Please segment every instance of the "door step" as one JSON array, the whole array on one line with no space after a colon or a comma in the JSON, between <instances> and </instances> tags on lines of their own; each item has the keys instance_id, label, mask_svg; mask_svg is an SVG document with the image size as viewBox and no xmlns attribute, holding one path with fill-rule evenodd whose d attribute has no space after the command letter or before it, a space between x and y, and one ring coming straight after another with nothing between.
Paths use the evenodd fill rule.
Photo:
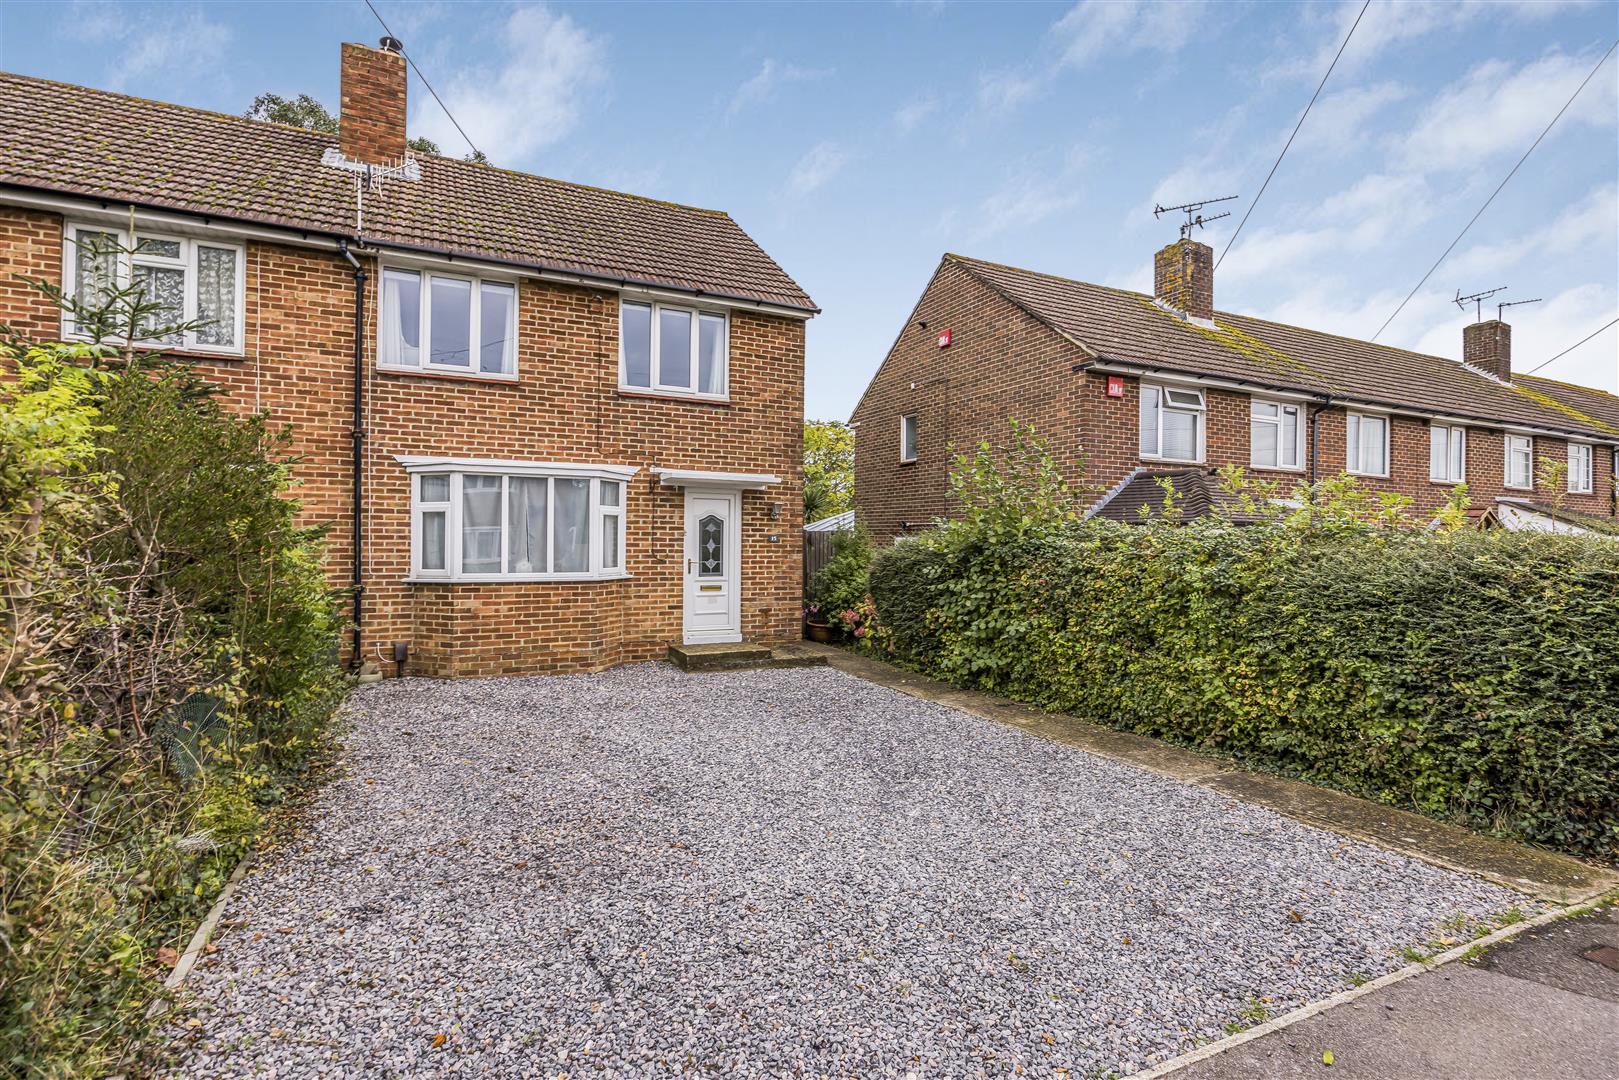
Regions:
<instances>
[{"instance_id":1,"label":"door step","mask_svg":"<svg viewBox=\"0 0 1619 1080\"><path fill-rule=\"evenodd\" d=\"M682 670L695 672L751 669L826 666L826 656L791 645L779 646L773 649L762 645L745 643L710 643L687 645L671 645L668 650L668 659Z\"/></svg>"}]
</instances>

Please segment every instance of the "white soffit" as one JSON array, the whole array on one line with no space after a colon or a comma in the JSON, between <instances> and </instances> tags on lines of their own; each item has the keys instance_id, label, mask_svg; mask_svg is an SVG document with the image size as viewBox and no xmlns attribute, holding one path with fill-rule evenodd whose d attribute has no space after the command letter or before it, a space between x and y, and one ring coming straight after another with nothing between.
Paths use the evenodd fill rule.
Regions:
<instances>
[{"instance_id":1,"label":"white soffit","mask_svg":"<svg viewBox=\"0 0 1619 1080\"><path fill-rule=\"evenodd\" d=\"M653 468L653 472L658 476L664 486L703 489L745 490L762 489L781 482L781 478L776 475L660 468Z\"/></svg>"}]
</instances>

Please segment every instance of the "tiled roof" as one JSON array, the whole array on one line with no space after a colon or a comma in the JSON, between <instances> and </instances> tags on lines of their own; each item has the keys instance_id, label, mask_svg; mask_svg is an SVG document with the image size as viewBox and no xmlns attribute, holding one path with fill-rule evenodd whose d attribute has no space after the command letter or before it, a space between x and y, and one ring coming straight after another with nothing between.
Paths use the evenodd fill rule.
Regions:
<instances>
[{"instance_id":1,"label":"tiled roof","mask_svg":"<svg viewBox=\"0 0 1619 1080\"><path fill-rule=\"evenodd\" d=\"M336 138L307 130L0 72L0 182L342 236L356 233L356 175L319 162ZM813 301L728 215L433 155L422 155L420 181L391 181L364 196L364 238L574 272L595 277L629 280L813 310Z\"/></svg>"},{"instance_id":2,"label":"tiled roof","mask_svg":"<svg viewBox=\"0 0 1619 1080\"><path fill-rule=\"evenodd\" d=\"M949 254L945 258L963 267L1020 307L1101 360L1172 370L1460 417L1537 426L1613 440L1619 439L1619 397L1533 377L1511 386L1450 359L1218 311L1214 330L1186 321L1158 306L1150 296Z\"/></svg>"},{"instance_id":3,"label":"tiled roof","mask_svg":"<svg viewBox=\"0 0 1619 1080\"><path fill-rule=\"evenodd\" d=\"M1263 519L1252 512L1253 506L1223 489L1217 476L1205 469L1187 468L1175 470L1137 469L1102 497L1090 512L1091 516L1127 523L1143 523L1152 518L1164 516L1173 491L1173 521L1188 521L1216 514L1237 524L1250 524Z\"/></svg>"}]
</instances>

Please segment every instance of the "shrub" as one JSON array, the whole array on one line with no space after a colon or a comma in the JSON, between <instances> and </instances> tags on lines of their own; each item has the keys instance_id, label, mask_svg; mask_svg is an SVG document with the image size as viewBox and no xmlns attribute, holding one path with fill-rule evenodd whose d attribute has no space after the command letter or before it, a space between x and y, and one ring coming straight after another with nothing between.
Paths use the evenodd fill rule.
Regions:
<instances>
[{"instance_id":1,"label":"shrub","mask_svg":"<svg viewBox=\"0 0 1619 1080\"><path fill-rule=\"evenodd\" d=\"M1619 542L1586 536L1367 526L1389 510L1353 492L1322 507L1311 526L1292 519L1238 528L1217 520L1127 525L1044 514L956 522L881 552L871 572L871 593L895 654L943 677L1144 734L1231 754L1243 761L1509 837L1613 861L1619 851L1619 605Z\"/></svg>"},{"instance_id":2,"label":"shrub","mask_svg":"<svg viewBox=\"0 0 1619 1080\"><path fill-rule=\"evenodd\" d=\"M833 620L847 622L845 615L859 606L868 594L868 575L873 550L869 536L862 528L833 532L832 557L817 571L811 583L809 602Z\"/></svg>"},{"instance_id":3,"label":"shrub","mask_svg":"<svg viewBox=\"0 0 1619 1080\"><path fill-rule=\"evenodd\" d=\"M161 364L135 350L11 340L6 350L10 378L0 384L0 741L0 1074L30 1077L96 1076L139 1068L138 1043L155 1021L149 1014L167 967L321 734L345 686L332 658L338 615L320 572L317 534L297 528L282 445L261 419L231 416L217 406L211 388L186 368ZM130 326L153 313L142 297L123 289L100 314L75 321L107 330L120 310Z\"/></svg>"}]
</instances>

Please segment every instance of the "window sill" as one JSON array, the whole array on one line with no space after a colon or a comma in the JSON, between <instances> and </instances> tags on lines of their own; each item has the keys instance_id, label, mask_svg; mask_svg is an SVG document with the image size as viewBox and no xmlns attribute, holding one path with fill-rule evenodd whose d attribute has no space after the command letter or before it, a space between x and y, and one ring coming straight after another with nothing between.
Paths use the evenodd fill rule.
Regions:
<instances>
[{"instance_id":1,"label":"window sill","mask_svg":"<svg viewBox=\"0 0 1619 1080\"><path fill-rule=\"evenodd\" d=\"M728 396L712 396L680 393L619 386L618 391L619 397L659 400L727 407L732 404Z\"/></svg>"},{"instance_id":2,"label":"window sill","mask_svg":"<svg viewBox=\"0 0 1619 1080\"><path fill-rule=\"evenodd\" d=\"M1528 492L1532 493L1536 489L1531 485L1519 485L1508 483L1502 483L1505 490Z\"/></svg>"},{"instance_id":3,"label":"window sill","mask_svg":"<svg viewBox=\"0 0 1619 1080\"><path fill-rule=\"evenodd\" d=\"M1379 473L1364 472L1345 468L1344 472L1349 475L1362 478L1386 480L1390 478L1389 472Z\"/></svg>"},{"instance_id":4,"label":"window sill","mask_svg":"<svg viewBox=\"0 0 1619 1080\"><path fill-rule=\"evenodd\" d=\"M1302 475L1306 471L1304 466L1294 466L1266 465L1254 463L1250 463L1249 469L1255 471L1285 473L1295 475Z\"/></svg>"},{"instance_id":5,"label":"window sill","mask_svg":"<svg viewBox=\"0 0 1619 1080\"><path fill-rule=\"evenodd\" d=\"M902 466L913 466L917 464L918 460L917 458L902 458L898 460L898 464Z\"/></svg>"},{"instance_id":6,"label":"window sill","mask_svg":"<svg viewBox=\"0 0 1619 1080\"><path fill-rule=\"evenodd\" d=\"M1200 467L1206 464L1203 458L1197 459L1177 459L1140 455L1139 460L1144 463L1157 466L1167 465L1189 467Z\"/></svg>"},{"instance_id":7,"label":"window sill","mask_svg":"<svg viewBox=\"0 0 1619 1080\"><path fill-rule=\"evenodd\" d=\"M1447 487L1453 487L1459 484L1467 483L1465 479L1447 479L1435 478L1430 476L1429 483L1434 486Z\"/></svg>"},{"instance_id":8,"label":"window sill","mask_svg":"<svg viewBox=\"0 0 1619 1080\"><path fill-rule=\"evenodd\" d=\"M375 365L378 372L391 375L401 375L457 381L515 384L520 380L516 374L468 373L379 364Z\"/></svg>"},{"instance_id":9,"label":"window sill","mask_svg":"<svg viewBox=\"0 0 1619 1080\"><path fill-rule=\"evenodd\" d=\"M136 341L131 346L136 352L150 353L182 360L233 361L240 362L249 358L244 350L215 350L166 346L156 343ZM62 340L75 344L93 344L88 337L76 334L64 334ZM103 340L99 345L120 351L125 347L122 343Z\"/></svg>"},{"instance_id":10,"label":"window sill","mask_svg":"<svg viewBox=\"0 0 1619 1080\"><path fill-rule=\"evenodd\" d=\"M414 575L402 579L409 585L467 585L554 583L594 583L627 580L632 576L626 572L611 573L522 575L465 575L454 577L422 576Z\"/></svg>"}]
</instances>

